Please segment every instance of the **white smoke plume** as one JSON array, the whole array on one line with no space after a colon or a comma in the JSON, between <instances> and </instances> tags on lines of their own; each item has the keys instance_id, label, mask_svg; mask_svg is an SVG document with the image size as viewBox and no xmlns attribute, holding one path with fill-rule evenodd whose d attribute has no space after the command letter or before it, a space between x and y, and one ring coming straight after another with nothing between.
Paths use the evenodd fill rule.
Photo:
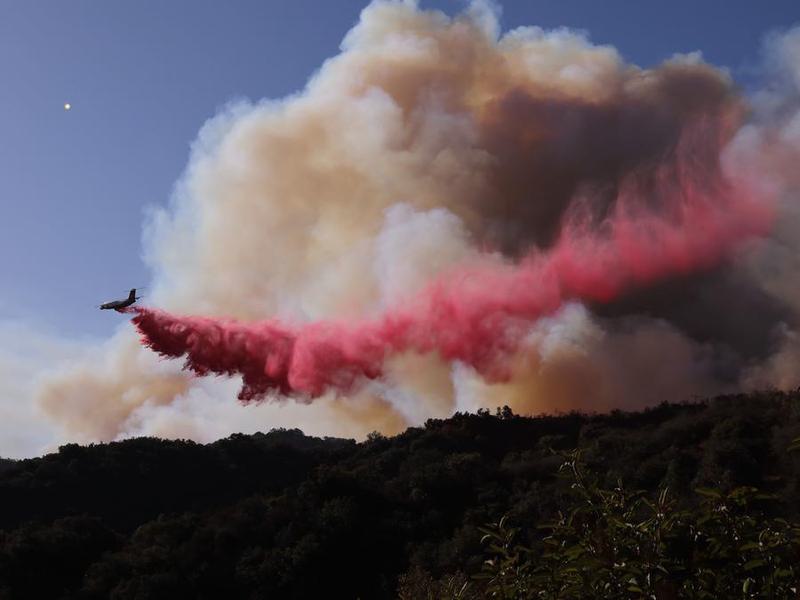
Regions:
<instances>
[{"instance_id":1,"label":"white smoke plume","mask_svg":"<svg viewBox=\"0 0 800 600\"><path fill-rule=\"evenodd\" d=\"M43 366L63 363L71 359L80 359L91 342L72 341L61 339L48 331L42 325L20 318L0 321L0 456L7 458L21 458L40 453L49 448L54 440L59 438L57 426L44 416L40 406L30 400L45 380L47 373Z\"/></svg>"},{"instance_id":2,"label":"white smoke plume","mask_svg":"<svg viewBox=\"0 0 800 600\"><path fill-rule=\"evenodd\" d=\"M171 311L251 320L276 316L293 321L371 315L413 293L448 267L468 261L511 262L529 248L549 245L574 198L592 194L601 213L626 176L666 160L687 128L702 122L725 144L735 129L724 159L728 168L757 164L761 184L780 188L784 218L774 237L749 248L713 277L680 281L660 292L668 307L645 296L602 312L575 303L532 327L509 382L491 385L462 365L444 363L437 355L404 355L391 360L385 377L348 397L328 396L310 405L280 398L249 407L235 403L236 381L192 379L176 363L161 361L139 346L127 325L82 365L70 365L38 386L37 403L73 440L107 440L142 434L210 440L235 432L298 426L308 433L362 437L374 429L392 434L430 417L507 404L520 413L631 408L756 386L795 386L800 343L797 337L800 225L790 164L800 147L798 102L800 31L772 39L768 56L776 84L754 99L751 117L728 75L694 55L677 57L652 70L625 63L613 47L592 45L582 33L523 28L500 35L495 11L479 1L454 19L406 2L374 1L342 42L341 53L325 62L302 92L282 100L230 106L203 126L169 208L153 210L144 234L146 256L154 274L152 303ZM761 334L731 326L721 299L732 284L764 312L737 317L752 320ZM687 304L698 300L696 316Z\"/></svg>"}]
</instances>

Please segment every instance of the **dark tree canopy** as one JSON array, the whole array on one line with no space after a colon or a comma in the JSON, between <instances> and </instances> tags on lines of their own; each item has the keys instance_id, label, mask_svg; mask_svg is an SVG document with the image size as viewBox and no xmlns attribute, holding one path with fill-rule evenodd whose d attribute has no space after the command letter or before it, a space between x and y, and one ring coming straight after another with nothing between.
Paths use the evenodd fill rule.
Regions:
<instances>
[{"instance_id":1,"label":"dark tree canopy","mask_svg":"<svg viewBox=\"0 0 800 600\"><path fill-rule=\"evenodd\" d=\"M580 447L587 469L596 474L602 487L622 481L630 488L654 491L667 486L678 504L687 509L698 503L695 487L729 490L748 485L776 494L772 514L796 520L800 511L800 456L785 451L800 434L800 393L769 392L720 398L692 404L665 404L637 413L519 417L504 409L433 420L392 438L372 434L366 442L308 437L297 430L275 430L265 434L236 435L209 445L144 438L85 447L70 444L43 458L0 462L0 598L172 598L395 598L402 573L422 572L435 580L455 572L466 578L480 571L484 559L480 527L506 516L511 523L526 524L521 542L534 545L538 524L548 522L570 501L570 484L558 475L562 452Z\"/></svg>"}]
</instances>

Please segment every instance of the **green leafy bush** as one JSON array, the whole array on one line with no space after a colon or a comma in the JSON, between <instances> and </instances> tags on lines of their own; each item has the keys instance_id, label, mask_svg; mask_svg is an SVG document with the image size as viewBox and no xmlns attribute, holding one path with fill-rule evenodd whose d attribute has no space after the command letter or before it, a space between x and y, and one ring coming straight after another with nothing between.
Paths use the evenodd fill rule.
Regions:
<instances>
[{"instance_id":1,"label":"green leafy bush","mask_svg":"<svg viewBox=\"0 0 800 600\"><path fill-rule=\"evenodd\" d=\"M437 598L462 598L467 593L498 599L546 599L645 598L649 599L796 598L800 576L800 526L768 515L766 510L776 498L745 485L724 493L712 488L698 488L699 503L690 509L681 509L666 487L650 498L645 492L626 489L621 482L609 490L600 486L582 462L580 450L568 454L560 472L570 481L574 500L550 522L539 527L543 534L532 547L519 543L522 531L509 525L507 517L482 529L485 557L481 573L475 576L472 585L458 591L462 595L447 595L439 588Z\"/></svg>"}]
</instances>

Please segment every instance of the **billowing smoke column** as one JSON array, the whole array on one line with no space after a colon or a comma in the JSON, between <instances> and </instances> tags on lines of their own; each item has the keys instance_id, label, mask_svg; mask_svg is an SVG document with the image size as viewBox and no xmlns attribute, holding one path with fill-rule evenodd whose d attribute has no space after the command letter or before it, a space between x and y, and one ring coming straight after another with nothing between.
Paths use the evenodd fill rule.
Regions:
<instances>
[{"instance_id":1,"label":"billowing smoke column","mask_svg":"<svg viewBox=\"0 0 800 600\"><path fill-rule=\"evenodd\" d=\"M407 302L375 318L352 321L321 321L293 327L274 320L252 323L201 317L181 317L153 309L135 307L133 321L143 337L143 343L165 357L187 356L185 366L199 375L214 374L243 375L243 387L238 397L243 401L258 399L270 392L318 397L330 388L347 393L360 379L381 377L386 356L411 351L422 354L435 352L444 360L467 364L492 381L510 377L509 363L534 321L553 312L569 300L609 303L631 288L714 266L745 239L767 234L773 221L773 199L756 194L745 182L714 181L716 173L710 170L697 173L680 172L678 182L660 179L662 188L649 191L661 199L660 213L643 212L637 189L626 189L616 201L614 213L597 229L568 223L552 249L532 253L517 265L466 265L435 280Z\"/></svg>"},{"instance_id":2,"label":"billowing smoke column","mask_svg":"<svg viewBox=\"0 0 800 600\"><path fill-rule=\"evenodd\" d=\"M184 356L193 372L234 374L234 378L195 377L141 345L128 323L87 361L71 365L39 386L38 405L67 431L68 439L97 440L144 434L210 440L235 432L298 426L308 433L360 437L375 429L388 433L457 411L508 404L517 412L630 408L757 387L799 385L800 329L800 214L796 163L800 152L800 29L769 40L765 60L772 78L756 96L743 98L727 73L692 55L680 55L648 69L630 65L611 47L591 44L583 33L525 27L502 33L488 2L474 1L456 17L419 9L412 1L375 0L302 90L283 99L230 105L202 128L169 206L154 209L145 227L144 254L155 275L148 298L154 307L133 315L148 345L165 356ZM278 402L232 403L242 375L244 401L267 395Z\"/></svg>"}]
</instances>

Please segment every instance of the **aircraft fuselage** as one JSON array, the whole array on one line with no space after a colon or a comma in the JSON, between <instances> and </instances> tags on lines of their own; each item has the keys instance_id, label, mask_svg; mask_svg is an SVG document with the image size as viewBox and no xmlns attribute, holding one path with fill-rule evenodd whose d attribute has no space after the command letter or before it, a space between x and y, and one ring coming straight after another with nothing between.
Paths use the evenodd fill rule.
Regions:
<instances>
[{"instance_id":1,"label":"aircraft fuselage","mask_svg":"<svg viewBox=\"0 0 800 600\"><path fill-rule=\"evenodd\" d=\"M99 306L100 310L108 310L112 309L120 312L124 312L123 308L124 309L133 304L137 301L136 292L135 288L130 291L128 298L121 300L110 301Z\"/></svg>"}]
</instances>

